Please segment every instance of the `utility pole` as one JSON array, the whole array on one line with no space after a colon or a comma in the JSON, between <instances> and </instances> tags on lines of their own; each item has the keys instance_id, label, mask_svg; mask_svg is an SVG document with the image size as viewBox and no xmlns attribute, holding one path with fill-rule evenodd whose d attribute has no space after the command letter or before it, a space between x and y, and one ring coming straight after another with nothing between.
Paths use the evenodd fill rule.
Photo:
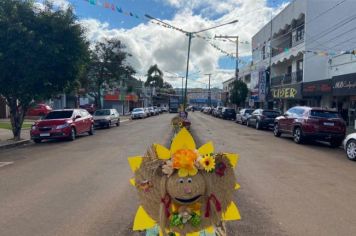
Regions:
<instances>
[{"instance_id":1,"label":"utility pole","mask_svg":"<svg viewBox=\"0 0 356 236\"><path fill-rule=\"evenodd\" d=\"M235 39L236 47L236 61L235 76L236 80L238 80L239 70L239 36L230 36L224 35L226 36L219 35L221 36L215 36L215 38L222 39Z\"/></svg>"},{"instance_id":2,"label":"utility pole","mask_svg":"<svg viewBox=\"0 0 356 236\"><path fill-rule=\"evenodd\" d=\"M207 75L209 76L208 93L208 106L211 107L211 87L210 89L211 75L213 74L209 73L211 74L204 74Z\"/></svg>"}]
</instances>

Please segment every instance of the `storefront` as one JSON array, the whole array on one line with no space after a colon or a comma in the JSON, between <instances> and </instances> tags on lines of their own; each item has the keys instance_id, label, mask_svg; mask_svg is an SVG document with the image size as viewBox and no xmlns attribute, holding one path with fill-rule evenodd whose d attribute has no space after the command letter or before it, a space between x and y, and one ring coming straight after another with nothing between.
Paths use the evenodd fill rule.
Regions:
<instances>
[{"instance_id":1,"label":"storefront","mask_svg":"<svg viewBox=\"0 0 356 236\"><path fill-rule=\"evenodd\" d=\"M273 99L273 108L281 111L284 112L290 108L294 106L301 105L305 105L305 101L303 101L302 92L302 85L303 84L299 83L297 84L285 85L272 87L270 91L270 95Z\"/></svg>"},{"instance_id":2,"label":"storefront","mask_svg":"<svg viewBox=\"0 0 356 236\"><path fill-rule=\"evenodd\" d=\"M355 114L356 106L356 73L348 74L336 76L332 78L333 92L335 99L334 105L338 110L344 119L350 127L355 127L356 113Z\"/></svg>"},{"instance_id":3,"label":"storefront","mask_svg":"<svg viewBox=\"0 0 356 236\"><path fill-rule=\"evenodd\" d=\"M332 90L332 80L330 79L326 79L328 80L323 80L311 82L303 83L303 98L305 101L305 105L312 107L317 107L332 108L333 103Z\"/></svg>"}]
</instances>

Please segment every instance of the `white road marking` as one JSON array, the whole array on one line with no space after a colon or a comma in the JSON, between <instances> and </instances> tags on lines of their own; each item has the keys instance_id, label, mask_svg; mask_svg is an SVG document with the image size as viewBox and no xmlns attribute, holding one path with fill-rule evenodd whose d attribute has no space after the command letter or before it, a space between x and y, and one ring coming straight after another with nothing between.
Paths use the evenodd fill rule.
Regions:
<instances>
[{"instance_id":1,"label":"white road marking","mask_svg":"<svg viewBox=\"0 0 356 236\"><path fill-rule=\"evenodd\" d=\"M15 162L0 162L0 168L5 166L13 164Z\"/></svg>"}]
</instances>

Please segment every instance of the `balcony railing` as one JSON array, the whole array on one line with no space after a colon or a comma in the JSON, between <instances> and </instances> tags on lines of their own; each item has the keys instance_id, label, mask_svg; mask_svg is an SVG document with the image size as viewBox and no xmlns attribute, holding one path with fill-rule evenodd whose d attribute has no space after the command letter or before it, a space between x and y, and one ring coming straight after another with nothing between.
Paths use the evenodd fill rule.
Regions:
<instances>
[{"instance_id":1,"label":"balcony railing","mask_svg":"<svg viewBox=\"0 0 356 236\"><path fill-rule=\"evenodd\" d=\"M278 86L282 85L293 84L299 82L301 82L303 79L303 70L298 71L294 72L291 74L287 74L279 76L273 77L271 79L271 85L274 86Z\"/></svg>"}]
</instances>

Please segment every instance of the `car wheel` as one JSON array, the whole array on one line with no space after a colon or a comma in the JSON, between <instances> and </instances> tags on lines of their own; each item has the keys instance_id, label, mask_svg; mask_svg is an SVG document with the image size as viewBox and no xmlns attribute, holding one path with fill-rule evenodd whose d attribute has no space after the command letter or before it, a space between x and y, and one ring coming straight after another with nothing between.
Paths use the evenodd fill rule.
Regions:
<instances>
[{"instance_id":1,"label":"car wheel","mask_svg":"<svg viewBox=\"0 0 356 236\"><path fill-rule=\"evenodd\" d=\"M120 119L118 119L116 125L116 126L120 126Z\"/></svg>"},{"instance_id":2,"label":"car wheel","mask_svg":"<svg viewBox=\"0 0 356 236\"><path fill-rule=\"evenodd\" d=\"M342 142L342 140L336 139L332 140L331 140L330 144L332 148L336 148L341 146Z\"/></svg>"},{"instance_id":3,"label":"car wheel","mask_svg":"<svg viewBox=\"0 0 356 236\"><path fill-rule=\"evenodd\" d=\"M249 120L246 121L246 126L249 127L250 125Z\"/></svg>"},{"instance_id":4,"label":"car wheel","mask_svg":"<svg viewBox=\"0 0 356 236\"><path fill-rule=\"evenodd\" d=\"M294 129L293 136L294 142L298 144L301 144L304 140L301 128L299 127L298 127Z\"/></svg>"},{"instance_id":5,"label":"car wheel","mask_svg":"<svg viewBox=\"0 0 356 236\"><path fill-rule=\"evenodd\" d=\"M261 122L257 121L255 127L258 131L259 130L261 129L260 123Z\"/></svg>"},{"instance_id":6,"label":"car wheel","mask_svg":"<svg viewBox=\"0 0 356 236\"><path fill-rule=\"evenodd\" d=\"M71 135L70 133L69 139L70 141L74 141L76 138L76 132L75 128L72 128L71 131Z\"/></svg>"},{"instance_id":7,"label":"car wheel","mask_svg":"<svg viewBox=\"0 0 356 236\"><path fill-rule=\"evenodd\" d=\"M275 123L274 127L274 131L273 132L275 137L280 137L281 136L281 132L279 131L279 127L278 123Z\"/></svg>"},{"instance_id":8,"label":"car wheel","mask_svg":"<svg viewBox=\"0 0 356 236\"><path fill-rule=\"evenodd\" d=\"M39 142L40 144L42 140L40 139L34 139L33 141L38 144Z\"/></svg>"},{"instance_id":9,"label":"car wheel","mask_svg":"<svg viewBox=\"0 0 356 236\"><path fill-rule=\"evenodd\" d=\"M346 145L346 153L349 160L356 161L356 140L349 140Z\"/></svg>"},{"instance_id":10,"label":"car wheel","mask_svg":"<svg viewBox=\"0 0 356 236\"><path fill-rule=\"evenodd\" d=\"M92 124L89 131L88 132L89 135L94 135L95 131L94 130L94 125Z\"/></svg>"}]
</instances>

